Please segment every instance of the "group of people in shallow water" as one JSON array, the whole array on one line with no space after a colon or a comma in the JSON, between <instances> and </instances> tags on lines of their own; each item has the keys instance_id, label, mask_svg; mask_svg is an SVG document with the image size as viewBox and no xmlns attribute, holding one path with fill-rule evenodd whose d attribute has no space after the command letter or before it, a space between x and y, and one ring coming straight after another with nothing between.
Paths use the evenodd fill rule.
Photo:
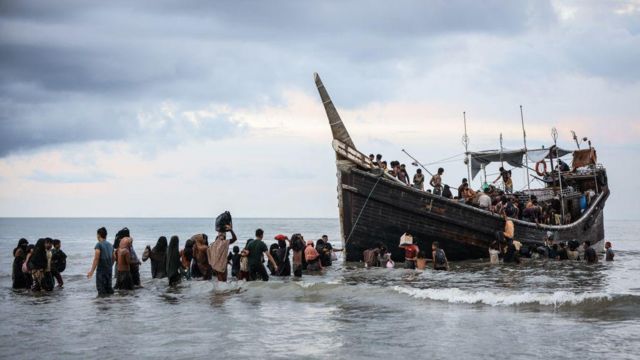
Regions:
<instances>
[{"instance_id":1,"label":"group of people in shallow water","mask_svg":"<svg viewBox=\"0 0 640 360\"><path fill-rule=\"evenodd\" d=\"M56 281L58 287L62 288L64 284L61 273L66 269L66 255L61 248L61 241L57 239L45 238L39 238L35 244L29 244L27 239L23 238L19 240L17 245L13 252L14 259L12 269L12 287L15 289L30 289L34 291L53 291Z\"/></svg>"},{"instance_id":2,"label":"group of people in shallow water","mask_svg":"<svg viewBox=\"0 0 640 360\"><path fill-rule=\"evenodd\" d=\"M431 252L429 256L419 248L410 232L405 232L400 239L399 247L405 252L404 269L412 269L423 270L427 268L428 263L430 261L434 270L449 270L449 263L445 253L436 240L431 244ZM394 268L395 264L391 257L391 254L384 244L380 243L374 247L363 251L363 258L365 267L375 267Z\"/></svg>"},{"instance_id":3,"label":"group of people in shallow water","mask_svg":"<svg viewBox=\"0 0 640 360\"><path fill-rule=\"evenodd\" d=\"M235 245L229 253L229 247L237 241L237 237L231 225L226 225L217 232L215 239L210 244L207 234L195 234L185 242L184 248L180 249L178 236L172 236L169 241L163 235L158 239L155 245L146 247L140 259L133 248L133 240L128 229L124 228L117 233L113 245L107 241L107 230L103 227L97 230L97 242L94 248L94 259L87 278L96 277L96 287L99 295L113 294L114 289L131 290L141 286L139 267L146 261L150 261L152 278L167 278L170 286L176 285L184 279L188 280L195 279L210 280L214 277L221 282L228 281L228 268L231 267L231 277L236 280L252 281L256 280L269 281L269 275L282 277L289 276L301 277L304 271L318 271L332 264L336 257L335 253L341 251L332 247L326 235L316 241L305 241L301 234L293 234L290 238L281 234L274 237L275 242L269 249L263 240L264 232L261 228L256 230L254 239L249 239L242 250ZM114 264L116 281L112 288L114 269ZM268 263L264 267L265 257Z\"/></svg>"},{"instance_id":4,"label":"group of people in shallow water","mask_svg":"<svg viewBox=\"0 0 640 360\"><path fill-rule=\"evenodd\" d=\"M529 245L524 245L519 241L514 238L515 232L515 227L513 222L503 210L502 215L505 221L505 225L504 230L496 232L496 240L491 245L489 249L489 259L491 264L497 264L501 260L505 263L520 263L521 258L559 260L557 261L571 260L578 261L582 260L588 263L593 264L598 262L598 256L590 241L583 241L581 245L577 240L573 240L566 242L560 242L554 241L553 232L547 232L543 240L543 244L539 246ZM605 241L605 261L613 261L615 254L612 248L611 242Z\"/></svg>"}]
</instances>

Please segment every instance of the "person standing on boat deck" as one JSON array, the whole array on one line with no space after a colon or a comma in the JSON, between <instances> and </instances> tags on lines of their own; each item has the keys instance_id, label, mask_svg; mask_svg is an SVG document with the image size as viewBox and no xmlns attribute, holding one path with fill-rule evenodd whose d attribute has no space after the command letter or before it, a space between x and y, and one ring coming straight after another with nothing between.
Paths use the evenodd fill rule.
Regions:
<instances>
[{"instance_id":1,"label":"person standing on boat deck","mask_svg":"<svg viewBox=\"0 0 640 360\"><path fill-rule=\"evenodd\" d=\"M400 180L404 182L406 185L410 185L410 179L405 164L401 164L400 167Z\"/></svg>"},{"instance_id":2,"label":"person standing on boat deck","mask_svg":"<svg viewBox=\"0 0 640 360\"><path fill-rule=\"evenodd\" d=\"M96 270L96 286L99 296L109 295L114 293L112 285L112 278L113 256L114 250L112 244L107 241L107 231L103 226L97 230L97 241L98 241L94 247L94 257L91 269L87 274L87 278L90 279Z\"/></svg>"},{"instance_id":3,"label":"person standing on boat deck","mask_svg":"<svg viewBox=\"0 0 640 360\"><path fill-rule=\"evenodd\" d=\"M583 245L584 247L584 257L585 261L590 264L594 264L598 262L598 257L596 251L591 246L591 245L590 241L584 241Z\"/></svg>"},{"instance_id":4,"label":"person standing on boat deck","mask_svg":"<svg viewBox=\"0 0 640 360\"><path fill-rule=\"evenodd\" d=\"M262 229L257 229L255 233L255 239L248 243L244 249L248 251L249 269L249 277L251 281L255 281L259 276L262 281L269 281L269 276L263 264L264 257L265 253L276 272L278 271L278 267L275 261L269 252L267 247L263 240L264 233Z\"/></svg>"},{"instance_id":5,"label":"person standing on boat deck","mask_svg":"<svg viewBox=\"0 0 640 360\"><path fill-rule=\"evenodd\" d=\"M500 174L498 176L492 183L494 184L501 179L502 179L504 187L504 191L509 194L513 192L513 185L511 177L511 170L505 170L504 167L500 167L499 170Z\"/></svg>"},{"instance_id":6,"label":"person standing on boat deck","mask_svg":"<svg viewBox=\"0 0 640 360\"><path fill-rule=\"evenodd\" d=\"M449 265L444 250L439 247L439 243L435 240L432 244L432 256L433 266L434 270L444 270L449 271Z\"/></svg>"},{"instance_id":7,"label":"person standing on boat deck","mask_svg":"<svg viewBox=\"0 0 640 360\"><path fill-rule=\"evenodd\" d=\"M612 246L611 242L607 241L605 244L605 251L606 249L605 257L605 261L614 261L614 257L615 255L613 249L612 251Z\"/></svg>"},{"instance_id":8,"label":"person standing on boat deck","mask_svg":"<svg viewBox=\"0 0 640 360\"><path fill-rule=\"evenodd\" d=\"M208 247L207 254L208 262L215 273L218 281L225 282L227 281L227 273L228 263L227 258L229 250L229 245L234 243L237 239L236 235L232 229L231 225L226 225L223 231L218 232L217 236L213 243ZM226 231L230 232L232 237L230 240L226 239Z\"/></svg>"},{"instance_id":9,"label":"person standing on boat deck","mask_svg":"<svg viewBox=\"0 0 640 360\"><path fill-rule=\"evenodd\" d=\"M433 194L436 195L441 195L442 193L442 176L444 172L444 168L439 168L437 174L433 175L433 176L430 181L430 184L433 188Z\"/></svg>"},{"instance_id":10,"label":"person standing on boat deck","mask_svg":"<svg viewBox=\"0 0 640 360\"><path fill-rule=\"evenodd\" d=\"M453 195L451 191L450 186L445 184L443 187L443 190L442 195L444 198L451 199L453 198Z\"/></svg>"},{"instance_id":11,"label":"person standing on boat deck","mask_svg":"<svg viewBox=\"0 0 640 360\"><path fill-rule=\"evenodd\" d=\"M425 178L423 174L421 169L417 169L416 173L413 178L413 181L414 187L420 190L424 191L424 182Z\"/></svg>"},{"instance_id":12,"label":"person standing on boat deck","mask_svg":"<svg viewBox=\"0 0 640 360\"><path fill-rule=\"evenodd\" d=\"M374 164L372 165L377 166L375 163L375 158L374 154L369 154L369 160Z\"/></svg>"}]
</instances>

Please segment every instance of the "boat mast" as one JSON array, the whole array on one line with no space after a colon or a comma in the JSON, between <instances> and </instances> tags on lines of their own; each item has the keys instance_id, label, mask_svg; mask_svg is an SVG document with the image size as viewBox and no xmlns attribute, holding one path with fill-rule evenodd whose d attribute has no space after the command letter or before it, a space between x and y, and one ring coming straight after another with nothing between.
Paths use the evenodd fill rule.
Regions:
<instances>
[{"instance_id":1,"label":"boat mast","mask_svg":"<svg viewBox=\"0 0 640 360\"><path fill-rule=\"evenodd\" d=\"M468 179L469 185L472 181L471 176L471 172L470 168L471 164L470 165L471 160L470 155L468 149L469 142L469 138L467 134L466 112L463 112L464 130L464 135L462 139L463 145L465 146L466 166L467 164Z\"/></svg>"},{"instance_id":2,"label":"boat mast","mask_svg":"<svg viewBox=\"0 0 640 360\"><path fill-rule=\"evenodd\" d=\"M561 223L564 224L565 211L562 184L561 174L561 170L560 166L558 166L557 165L558 173L558 178L560 190L561 213ZM557 130L554 126L552 129L552 137L554 142L554 146L555 156L557 160L558 158L557 141L558 135ZM552 167L552 171L553 173L553 169ZM552 160L551 163L553 164Z\"/></svg>"},{"instance_id":3,"label":"boat mast","mask_svg":"<svg viewBox=\"0 0 640 360\"><path fill-rule=\"evenodd\" d=\"M314 79L328 118L333 137L334 138L355 149L356 148L348 132L341 119L339 114L322 82L318 74L314 72Z\"/></svg>"},{"instance_id":4,"label":"boat mast","mask_svg":"<svg viewBox=\"0 0 640 360\"><path fill-rule=\"evenodd\" d=\"M503 156L503 135L504 134L500 133L500 139L499 137L500 143L500 157L501 167L504 167Z\"/></svg>"},{"instance_id":5,"label":"boat mast","mask_svg":"<svg viewBox=\"0 0 640 360\"><path fill-rule=\"evenodd\" d=\"M524 145L525 155L525 165L527 178L526 183L527 181L527 188L529 192L529 199L531 198L530 183L530 179L528 161L528 155L526 137L526 132L524 124L523 112L523 108L520 104L520 109L521 119L523 134Z\"/></svg>"}]
</instances>

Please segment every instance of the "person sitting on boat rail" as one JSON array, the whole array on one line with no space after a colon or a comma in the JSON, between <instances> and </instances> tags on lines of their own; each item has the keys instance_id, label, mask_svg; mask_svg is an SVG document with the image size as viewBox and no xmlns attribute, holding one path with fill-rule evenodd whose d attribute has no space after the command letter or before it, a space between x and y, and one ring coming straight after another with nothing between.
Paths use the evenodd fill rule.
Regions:
<instances>
[{"instance_id":1,"label":"person sitting on boat rail","mask_svg":"<svg viewBox=\"0 0 640 360\"><path fill-rule=\"evenodd\" d=\"M417 169L416 173L413 178L413 186L418 189L424 191L424 176L422 173L421 169Z\"/></svg>"},{"instance_id":2,"label":"person sitting on boat rail","mask_svg":"<svg viewBox=\"0 0 640 360\"><path fill-rule=\"evenodd\" d=\"M410 179L408 173L407 169L406 171L406 166L405 164L401 164L400 166L400 170L398 178L402 181L407 185L410 185Z\"/></svg>"},{"instance_id":3,"label":"person sitting on boat rail","mask_svg":"<svg viewBox=\"0 0 640 360\"><path fill-rule=\"evenodd\" d=\"M369 154L369 160L374 164L372 165L377 166L376 161L375 163L375 158L374 154Z\"/></svg>"},{"instance_id":4,"label":"person sitting on boat rail","mask_svg":"<svg viewBox=\"0 0 640 360\"><path fill-rule=\"evenodd\" d=\"M430 181L430 184L433 188L433 194L437 195L441 195L443 187L442 186L442 176L444 172L444 168L439 168L437 174L433 175Z\"/></svg>"},{"instance_id":5,"label":"person sitting on boat rail","mask_svg":"<svg viewBox=\"0 0 640 360\"><path fill-rule=\"evenodd\" d=\"M511 177L511 170L505 170L503 166L499 168L500 173L497 178L493 181L494 185L498 180L502 179L505 193L509 193L509 194L513 192L513 183Z\"/></svg>"},{"instance_id":6,"label":"person sitting on boat rail","mask_svg":"<svg viewBox=\"0 0 640 360\"><path fill-rule=\"evenodd\" d=\"M381 167L382 160L382 156L381 154L377 154L376 157L375 162L374 160L374 165L378 167Z\"/></svg>"},{"instance_id":7,"label":"person sitting on boat rail","mask_svg":"<svg viewBox=\"0 0 640 360\"><path fill-rule=\"evenodd\" d=\"M478 193L480 193L478 200L478 204L479 208L485 210L489 210L491 206L491 198L488 194L489 190L488 188L483 191Z\"/></svg>"}]
</instances>

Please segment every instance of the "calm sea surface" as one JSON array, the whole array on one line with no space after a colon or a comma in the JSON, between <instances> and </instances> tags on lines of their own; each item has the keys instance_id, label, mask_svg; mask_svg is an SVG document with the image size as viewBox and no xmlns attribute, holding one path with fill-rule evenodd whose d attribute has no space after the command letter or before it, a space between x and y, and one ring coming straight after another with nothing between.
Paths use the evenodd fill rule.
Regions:
<instances>
[{"instance_id":1,"label":"calm sea surface","mask_svg":"<svg viewBox=\"0 0 640 360\"><path fill-rule=\"evenodd\" d=\"M616 262L591 266L575 262L536 261L517 266L489 265L485 260L453 263L451 272L415 271L400 269L364 269L358 264L345 264L340 261L322 275L303 277L300 281L277 279L267 282L217 284L203 281L184 282L176 288L169 288L166 279L151 280L149 262L142 265L143 289L106 298L96 298L95 280L86 280L93 253L96 228L107 226L110 242L117 229L126 226L130 228L138 255L161 235L179 235L181 248L188 237L199 232L213 234L212 219L0 219L0 358L15 359L106 359L123 358L222 359L229 358L284 359L298 358L321 359L390 359L549 358L639 359L640 352L640 221L606 221L606 233L616 252ZM11 290L12 250L21 236L32 242L46 236L61 239L68 259L64 288L44 295ZM242 246L257 227L263 228L268 239L279 233L290 235L298 231L311 240L327 233L336 247L340 247L338 222L334 219L233 219Z\"/></svg>"}]
</instances>

